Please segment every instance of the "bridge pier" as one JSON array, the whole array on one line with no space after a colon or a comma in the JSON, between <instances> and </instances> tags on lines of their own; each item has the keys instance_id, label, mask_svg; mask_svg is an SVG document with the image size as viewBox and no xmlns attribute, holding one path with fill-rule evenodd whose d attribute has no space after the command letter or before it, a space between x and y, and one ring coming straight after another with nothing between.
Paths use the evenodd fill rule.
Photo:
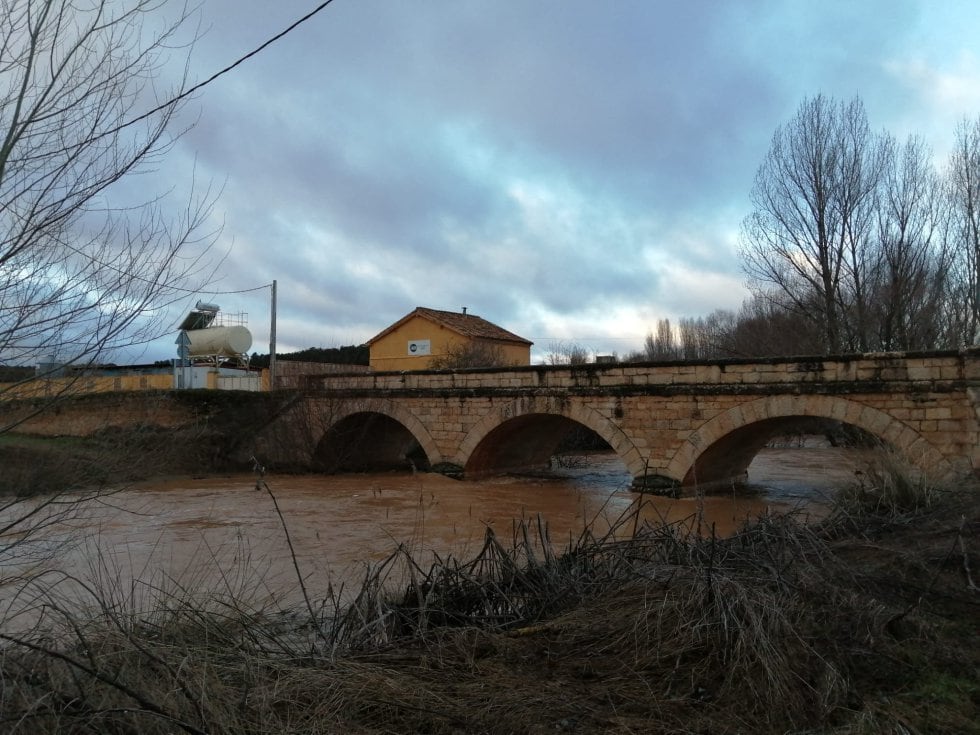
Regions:
<instances>
[{"instance_id":1,"label":"bridge pier","mask_svg":"<svg viewBox=\"0 0 980 735\"><path fill-rule=\"evenodd\" d=\"M681 496L681 482L673 478L657 474L644 474L634 478L631 489L636 492L674 498Z\"/></svg>"},{"instance_id":2,"label":"bridge pier","mask_svg":"<svg viewBox=\"0 0 980 735\"><path fill-rule=\"evenodd\" d=\"M660 474L646 474L634 478L631 489L635 492L674 498L693 496L698 490L716 493L736 486L745 485L748 480L748 472L744 472L722 479L715 479L695 484L685 484L678 480Z\"/></svg>"},{"instance_id":3,"label":"bridge pier","mask_svg":"<svg viewBox=\"0 0 980 735\"><path fill-rule=\"evenodd\" d=\"M439 462L431 467L431 471L435 473L444 475L453 479L462 479L464 475L464 469L461 465L450 462Z\"/></svg>"}]
</instances>

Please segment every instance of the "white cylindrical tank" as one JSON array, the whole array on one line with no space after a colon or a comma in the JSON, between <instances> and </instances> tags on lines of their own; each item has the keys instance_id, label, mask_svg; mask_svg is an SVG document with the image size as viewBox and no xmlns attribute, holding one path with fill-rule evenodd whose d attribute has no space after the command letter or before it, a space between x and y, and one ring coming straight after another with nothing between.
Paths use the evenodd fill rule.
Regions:
<instances>
[{"instance_id":1,"label":"white cylindrical tank","mask_svg":"<svg viewBox=\"0 0 980 735\"><path fill-rule=\"evenodd\" d=\"M234 357L248 352L252 344L252 338L248 329L242 326L220 326L197 330L188 330L186 334L190 341L189 348L189 355L195 357L215 355L227 357Z\"/></svg>"}]
</instances>

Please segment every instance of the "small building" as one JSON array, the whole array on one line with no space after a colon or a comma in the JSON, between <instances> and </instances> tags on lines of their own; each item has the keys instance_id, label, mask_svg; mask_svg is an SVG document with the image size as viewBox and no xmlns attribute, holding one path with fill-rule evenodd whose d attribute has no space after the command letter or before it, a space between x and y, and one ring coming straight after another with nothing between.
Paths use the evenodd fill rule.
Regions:
<instances>
[{"instance_id":1,"label":"small building","mask_svg":"<svg viewBox=\"0 0 980 735\"><path fill-rule=\"evenodd\" d=\"M367 342L370 350L370 366L372 370L420 370L448 367L473 367L529 365L532 342L467 311L454 312L419 307L381 332Z\"/></svg>"}]
</instances>

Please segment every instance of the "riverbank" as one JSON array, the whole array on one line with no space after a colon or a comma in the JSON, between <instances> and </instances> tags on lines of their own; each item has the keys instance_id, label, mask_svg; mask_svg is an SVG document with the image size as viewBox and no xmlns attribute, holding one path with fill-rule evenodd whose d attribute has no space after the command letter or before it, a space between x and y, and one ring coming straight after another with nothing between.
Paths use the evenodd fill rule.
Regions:
<instances>
[{"instance_id":1,"label":"riverbank","mask_svg":"<svg viewBox=\"0 0 980 735\"><path fill-rule=\"evenodd\" d=\"M50 401L6 400L0 403L0 423L12 427L0 435L0 463L6 470L0 474L0 495L21 497L103 486L113 486L152 478L248 471L256 437L289 406L296 396L291 392L261 393L234 391L149 391L74 395Z\"/></svg>"},{"instance_id":2,"label":"riverbank","mask_svg":"<svg viewBox=\"0 0 980 735\"><path fill-rule=\"evenodd\" d=\"M81 622L58 600L45 600L47 620L74 642L56 645L40 632L7 642L0 707L3 732L228 733L543 733L547 732L688 733L976 733L980 698L980 616L978 610L980 495L976 488L897 505L868 487L820 525L803 525L792 516L768 516L729 539L698 536L677 525L650 525L626 516L616 534L594 537L587 529L560 555L536 538L537 524L528 521L506 540L489 533L481 551L471 558L420 565L401 552L365 571L357 592L301 586L301 604L286 611L246 598L232 568L221 585L204 590L165 584L142 590L143 614L129 614L124 591L108 589L98 618ZM391 578L414 579L406 588L385 588Z\"/></svg>"}]
</instances>

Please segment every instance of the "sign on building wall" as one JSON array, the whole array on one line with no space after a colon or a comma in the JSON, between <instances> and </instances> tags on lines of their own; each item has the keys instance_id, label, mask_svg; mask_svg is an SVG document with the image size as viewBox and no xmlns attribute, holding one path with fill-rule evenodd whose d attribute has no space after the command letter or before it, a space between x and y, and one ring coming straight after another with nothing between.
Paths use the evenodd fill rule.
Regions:
<instances>
[{"instance_id":1,"label":"sign on building wall","mask_svg":"<svg viewBox=\"0 0 980 735\"><path fill-rule=\"evenodd\" d=\"M430 340L409 340L407 347L407 354L410 356L426 356L431 354Z\"/></svg>"}]
</instances>

